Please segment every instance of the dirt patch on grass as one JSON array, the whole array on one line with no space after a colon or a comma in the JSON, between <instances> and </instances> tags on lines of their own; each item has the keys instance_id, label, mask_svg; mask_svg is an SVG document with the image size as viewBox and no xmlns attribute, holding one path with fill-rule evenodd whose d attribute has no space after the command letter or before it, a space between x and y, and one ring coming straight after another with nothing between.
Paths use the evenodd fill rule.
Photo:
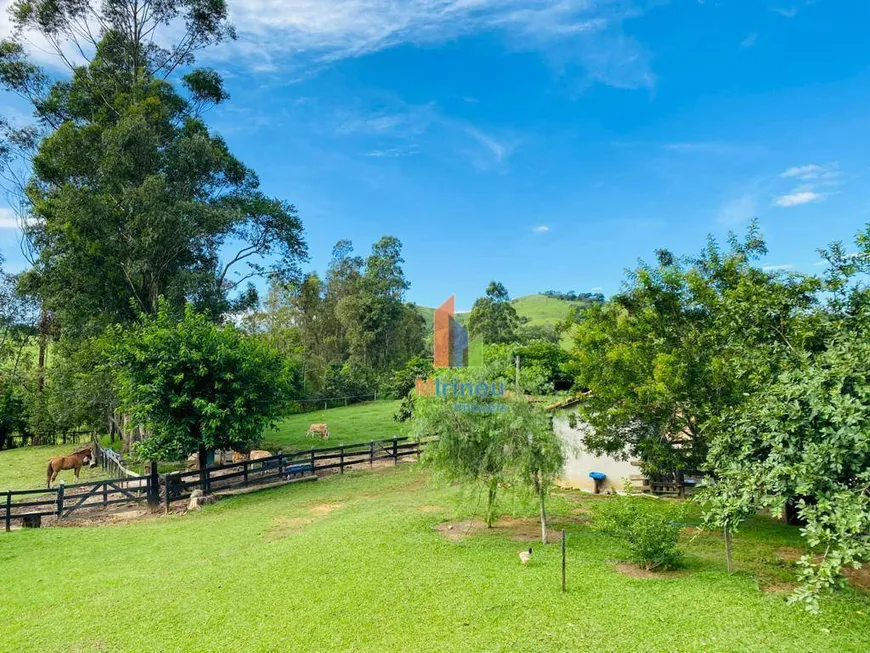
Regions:
<instances>
[{"instance_id":1,"label":"dirt patch on grass","mask_svg":"<svg viewBox=\"0 0 870 653\"><path fill-rule=\"evenodd\" d=\"M850 568L843 568L842 573L853 587L866 591L870 591L870 566L866 565L858 569ZM800 548L794 547L782 547L776 550L776 555L779 559L789 563L796 563L806 552ZM819 554L814 557L814 562L818 563L822 560Z\"/></svg>"},{"instance_id":2,"label":"dirt patch on grass","mask_svg":"<svg viewBox=\"0 0 870 653\"><path fill-rule=\"evenodd\" d=\"M644 569L632 563L624 562L617 562L612 565L617 572L626 577L644 579L671 579L680 577L686 575L687 571L673 570L662 571L648 570Z\"/></svg>"},{"instance_id":3,"label":"dirt patch on grass","mask_svg":"<svg viewBox=\"0 0 870 653\"><path fill-rule=\"evenodd\" d=\"M761 589L766 593L779 594L789 594L797 588L797 584L795 583L777 581L773 581L762 585Z\"/></svg>"},{"instance_id":4,"label":"dirt patch on grass","mask_svg":"<svg viewBox=\"0 0 870 653\"><path fill-rule=\"evenodd\" d=\"M268 540L277 540L300 533L308 526L319 519L344 506L340 503L326 503L312 506L308 509L311 517L281 517L274 519L271 527L266 531L265 536Z\"/></svg>"},{"instance_id":5,"label":"dirt patch on grass","mask_svg":"<svg viewBox=\"0 0 870 653\"><path fill-rule=\"evenodd\" d=\"M270 540L278 540L302 532L307 525L311 523L314 519L298 517L293 518L280 518L276 519L266 533L266 538Z\"/></svg>"},{"instance_id":6,"label":"dirt patch on grass","mask_svg":"<svg viewBox=\"0 0 870 653\"><path fill-rule=\"evenodd\" d=\"M326 504L318 504L311 507L310 510L311 514L317 517L325 516L337 509L341 508L344 505L340 503L328 503Z\"/></svg>"},{"instance_id":7,"label":"dirt patch on grass","mask_svg":"<svg viewBox=\"0 0 870 653\"><path fill-rule=\"evenodd\" d=\"M487 530L485 523L479 520L465 520L465 521L441 523L435 527L436 531L448 539L455 542Z\"/></svg>"},{"instance_id":8,"label":"dirt patch on grass","mask_svg":"<svg viewBox=\"0 0 870 653\"><path fill-rule=\"evenodd\" d=\"M489 529L482 520L467 520L455 522L447 522L436 525L436 530L443 536L452 541L459 541L467 537L487 533L507 536L516 541L526 542L539 541L541 534L540 521L533 519L524 519L504 518L499 520ZM549 541L554 542L560 538L560 533L552 528L548 528L547 532Z\"/></svg>"},{"instance_id":9,"label":"dirt patch on grass","mask_svg":"<svg viewBox=\"0 0 870 653\"><path fill-rule=\"evenodd\" d=\"M843 572L849 582L852 586L865 591L870 591L870 567L866 566L858 569L845 569Z\"/></svg>"}]
</instances>

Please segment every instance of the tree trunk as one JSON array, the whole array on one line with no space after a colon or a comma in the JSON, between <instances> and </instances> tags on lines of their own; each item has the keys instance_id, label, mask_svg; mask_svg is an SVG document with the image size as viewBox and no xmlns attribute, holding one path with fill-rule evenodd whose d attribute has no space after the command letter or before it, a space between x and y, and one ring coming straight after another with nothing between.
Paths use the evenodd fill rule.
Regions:
<instances>
[{"instance_id":1,"label":"tree trunk","mask_svg":"<svg viewBox=\"0 0 870 653\"><path fill-rule=\"evenodd\" d=\"M547 518L545 502L545 496L544 485L539 479L536 483L539 496L540 504L541 535L543 545L544 544L548 544L547 523Z\"/></svg>"},{"instance_id":2,"label":"tree trunk","mask_svg":"<svg viewBox=\"0 0 870 653\"><path fill-rule=\"evenodd\" d=\"M497 482L493 481L489 484L488 496L488 500L486 514L486 524L488 528L492 528L495 520L495 504L498 486Z\"/></svg>"},{"instance_id":3,"label":"tree trunk","mask_svg":"<svg viewBox=\"0 0 870 653\"><path fill-rule=\"evenodd\" d=\"M201 490L207 495L206 479L207 467L207 450L204 444L199 443L198 454Z\"/></svg>"},{"instance_id":4,"label":"tree trunk","mask_svg":"<svg viewBox=\"0 0 870 653\"><path fill-rule=\"evenodd\" d=\"M45 378L45 373L47 362L47 349L49 330L49 318L47 312L43 309L41 313L38 328L38 358L37 381L37 391L41 396L44 390Z\"/></svg>"}]
</instances>

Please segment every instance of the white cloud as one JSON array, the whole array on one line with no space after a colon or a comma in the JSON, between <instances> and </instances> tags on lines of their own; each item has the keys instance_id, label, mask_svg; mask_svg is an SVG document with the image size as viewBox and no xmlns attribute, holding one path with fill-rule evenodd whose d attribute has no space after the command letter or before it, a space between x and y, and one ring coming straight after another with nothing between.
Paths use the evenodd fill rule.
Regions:
<instances>
[{"instance_id":1,"label":"white cloud","mask_svg":"<svg viewBox=\"0 0 870 653\"><path fill-rule=\"evenodd\" d=\"M600 287L594 287L596 288L592 288L590 292L600 292L604 289Z\"/></svg>"},{"instance_id":2,"label":"white cloud","mask_svg":"<svg viewBox=\"0 0 870 653\"><path fill-rule=\"evenodd\" d=\"M541 224L543 225L538 225L533 228L533 232L536 234L541 234L549 232L550 230L549 226L547 225Z\"/></svg>"},{"instance_id":3,"label":"white cloud","mask_svg":"<svg viewBox=\"0 0 870 653\"><path fill-rule=\"evenodd\" d=\"M501 163L510 152L512 148L509 144L502 143L491 137L483 133L474 126L469 125L466 129L466 132L491 153L496 163Z\"/></svg>"},{"instance_id":4,"label":"white cloud","mask_svg":"<svg viewBox=\"0 0 870 653\"><path fill-rule=\"evenodd\" d=\"M755 45L759 37L758 33L752 33L747 36L741 43L741 48L750 48Z\"/></svg>"},{"instance_id":5,"label":"white cloud","mask_svg":"<svg viewBox=\"0 0 870 653\"><path fill-rule=\"evenodd\" d=\"M794 269L795 266L792 264L780 264L778 265L768 265L762 266L762 270L766 272L784 271Z\"/></svg>"},{"instance_id":6,"label":"white cloud","mask_svg":"<svg viewBox=\"0 0 870 653\"><path fill-rule=\"evenodd\" d=\"M494 33L501 35L506 47L514 51L539 52L562 72L569 66L580 66L592 81L623 88L653 87L655 79L649 65L649 56L643 46L623 31L622 22L643 15L640 0L372 0L234 0L229 3L230 17L238 32L238 40L201 53L203 59L236 63L250 71L269 75L281 74L285 82L298 81L332 62L365 55L405 44L437 44L471 34ZM31 55L42 64L60 66L49 45L41 38L31 34ZM8 37L12 30L7 14L13 0L0 0L0 37ZM180 24L163 27L155 37L162 43L180 34ZM73 47L66 47L67 56L78 62L81 58Z\"/></svg>"},{"instance_id":7,"label":"white cloud","mask_svg":"<svg viewBox=\"0 0 870 653\"><path fill-rule=\"evenodd\" d=\"M646 52L641 45L622 31L622 21L641 15L627 0L405 0L237 0L230 4L231 15L239 34L239 41L224 49L264 65L289 57L295 69L323 65L342 59L358 57L403 44L429 44L443 42L469 34L494 32L503 36L506 46L512 50L541 52L560 67L579 64L593 80L610 85L629 88L651 87L654 83Z\"/></svg>"},{"instance_id":8,"label":"white cloud","mask_svg":"<svg viewBox=\"0 0 870 653\"><path fill-rule=\"evenodd\" d=\"M413 154L430 154L437 151L446 151L451 156L458 156L478 169L486 172L505 171L517 140L491 134L466 120L454 118L441 112L435 103L412 105L393 98L381 98L379 107L376 111L357 110L351 111L345 110L326 120L332 120L334 124L326 129L343 138L352 138L362 141L367 151L366 156L374 158L396 158Z\"/></svg>"},{"instance_id":9,"label":"white cloud","mask_svg":"<svg viewBox=\"0 0 870 653\"><path fill-rule=\"evenodd\" d=\"M725 226L732 227L740 225L756 217L758 213L758 202L755 193L746 193L730 200L724 203L719 210L717 217L719 223Z\"/></svg>"},{"instance_id":10,"label":"white cloud","mask_svg":"<svg viewBox=\"0 0 870 653\"><path fill-rule=\"evenodd\" d=\"M787 18L792 18L798 14L798 7L789 7L785 8L779 7L770 9L775 13Z\"/></svg>"},{"instance_id":11,"label":"white cloud","mask_svg":"<svg viewBox=\"0 0 870 653\"><path fill-rule=\"evenodd\" d=\"M801 191L777 197L774 201L774 204L780 207L787 208L793 207L815 202L822 201L827 195L809 191Z\"/></svg>"},{"instance_id":12,"label":"white cloud","mask_svg":"<svg viewBox=\"0 0 870 653\"><path fill-rule=\"evenodd\" d=\"M364 155L368 157L379 158L400 158L414 154L417 148L411 147L408 148L394 147L384 150L372 150Z\"/></svg>"},{"instance_id":13,"label":"white cloud","mask_svg":"<svg viewBox=\"0 0 870 653\"><path fill-rule=\"evenodd\" d=\"M786 178L795 178L803 180L809 180L818 178L822 174L827 171L829 167L813 164L809 164L809 165L797 166L789 168L781 174L781 177Z\"/></svg>"},{"instance_id":14,"label":"white cloud","mask_svg":"<svg viewBox=\"0 0 870 653\"><path fill-rule=\"evenodd\" d=\"M19 222L14 211L12 209L3 207L5 208L0 208L0 229L19 229Z\"/></svg>"}]
</instances>

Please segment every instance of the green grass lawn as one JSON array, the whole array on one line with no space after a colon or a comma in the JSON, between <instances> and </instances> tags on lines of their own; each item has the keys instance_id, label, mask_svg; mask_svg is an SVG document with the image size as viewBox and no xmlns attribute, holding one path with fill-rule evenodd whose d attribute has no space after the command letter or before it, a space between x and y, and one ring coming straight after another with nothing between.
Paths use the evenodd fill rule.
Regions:
<instances>
[{"instance_id":1,"label":"green grass lawn","mask_svg":"<svg viewBox=\"0 0 870 653\"><path fill-rule=\"evenodd\" d=\"M160 516L142 522L114 526L23 530L0 535L0 650L21 652L100 651L552 651L870 651L870 597L851 588L823 601L820 617L786 604L785 594L760 589L772 580L793 579L794 568L776 561L776 549L799 544L797 530L757 518L735 539L736 574L725 573L721 539L707 535L688 544L687 569L663 578L631 578L618 573L612 562L625 554L614 541L591 530L583 511L600 499L564 492L550 500L555 527L568 530L568 593L561 593L559 545L536 545L529 567L521 566L516 551L526 547L502 528L453 541L435 530L439 523L468 517L476 502L452 488L434 484L423 470L411 465L372 472L362 471L228 499L195 514ZM534 517L534 506L505 497L504 510L513 517Z\"/></svg>"},{"instance_id":2,"label":"green grass lawn","mask_svg":"<svg viewBox=\"0 0 870 653\"><path fill-rule=\"evenodd\" d=\"M285 451L314 447L337 446L390 438L400 435L400 425L392 418L401 402L389 400L354 404L350 406L305 413L291 416L283 420L275 430L266 431L263 435L265 448L271 451L281 448ZM308 428L312 423L327 423L331 438L327 441L305 435Z\"/></svg>"},{"instance_id":3,"label":"green grass lawn","mask_svg":"<svg viewBox=\"0 0 870 653\"><path fill-rule=\"evenodd\" d=\"M32 489L45 488L47 467L49 459L55 456L72 454L79 447L85 445L65 444L67 445L24 447L0 452L0 493L7 490ZM101 467L89 468L83 466L80 476L80 483L93 479L107 478ZM57 481L64 480L67 484L74 483L74 470L60 471Z\"/></svg>"}]
</instances>

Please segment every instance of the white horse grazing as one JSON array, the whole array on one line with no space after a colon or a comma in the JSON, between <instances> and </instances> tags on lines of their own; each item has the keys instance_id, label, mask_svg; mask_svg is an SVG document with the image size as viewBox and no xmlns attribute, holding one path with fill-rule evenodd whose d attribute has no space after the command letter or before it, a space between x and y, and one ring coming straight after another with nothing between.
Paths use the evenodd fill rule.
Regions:
<instances>
[{"instance_id":1,"label":"white horse grazing","mask_svg":"<svg viewBox=\"0 0 870 653\"><path fill-rule=\"evenodd\" d=\"M329 433L328 429L327 424L323 423L318 423L316 424L311 424L308 429L306 435L310 436L315 434L320 436L324 440L329 440Z\"/></svg>"}]
</instances>

